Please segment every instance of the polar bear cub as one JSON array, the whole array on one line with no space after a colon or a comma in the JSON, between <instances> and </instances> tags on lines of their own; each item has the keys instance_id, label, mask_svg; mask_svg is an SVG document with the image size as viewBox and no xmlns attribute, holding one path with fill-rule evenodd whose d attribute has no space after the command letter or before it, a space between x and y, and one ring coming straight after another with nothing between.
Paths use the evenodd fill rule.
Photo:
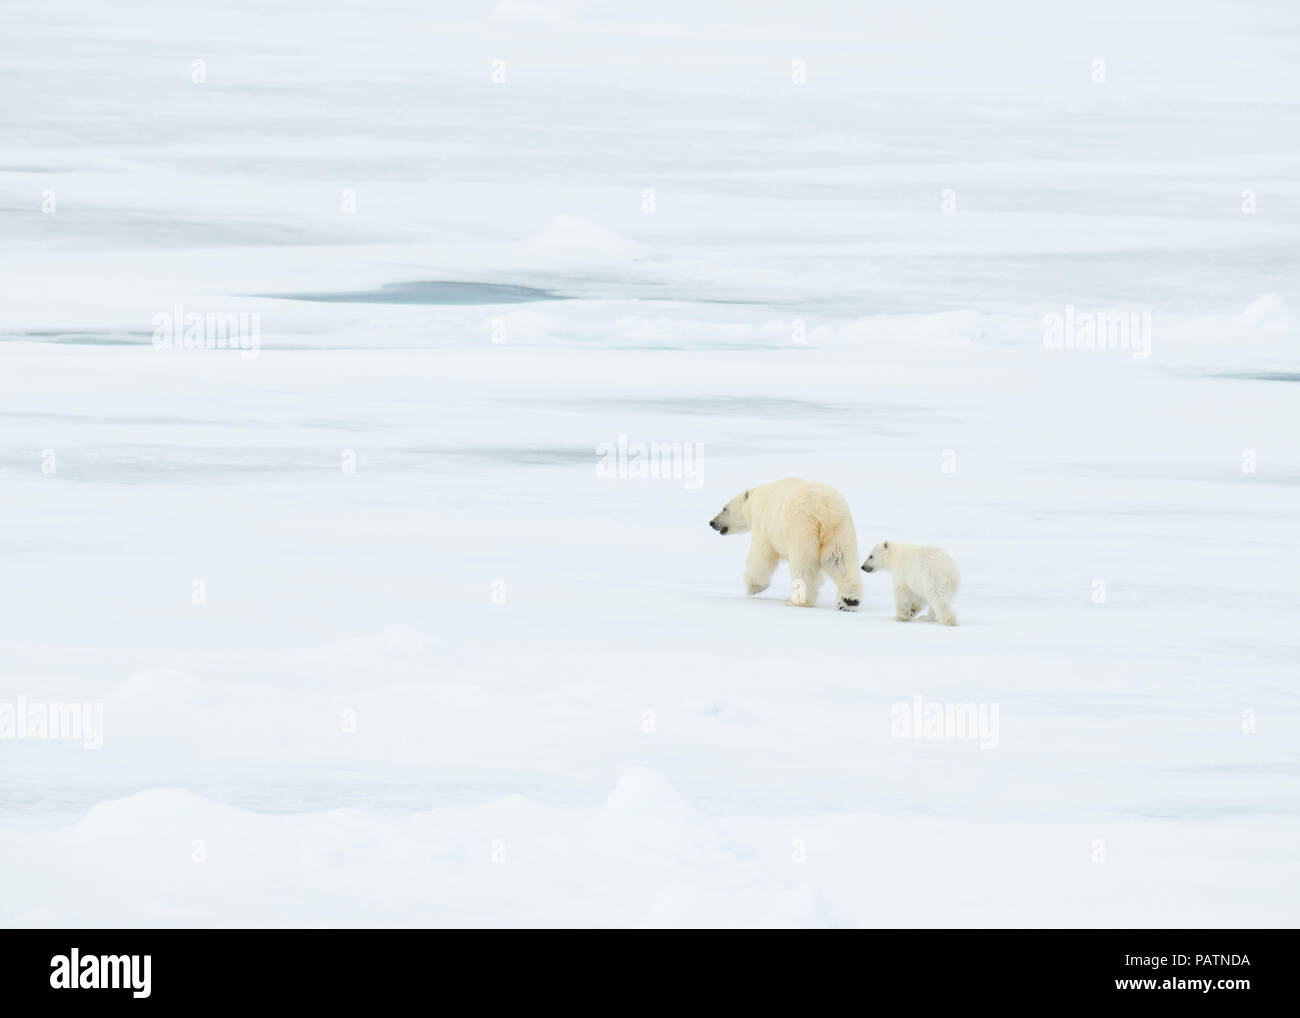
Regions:
<instances>
[{"instance_id":1,"label":"polar bear cub","mask_svg":"<svg viewBox=\"0 0 1300 1018\"><path fill-rule=\"evenodd\" d=\"M867 573L879 570L889 571L893 582L897 621L910 621L928 604L931 614L924 617L925 621L936 620L945 625L957 625L951 602L960 584L960 575L955 561L940 548L894 541L886 541L875 546L860 568Z\"/></svg>"},{"instance_id":2,"label":"polar bear cub","mask_svg":"<svg viewBox=\"0 0 1300 1018\"><path fill-rule=\"evenodd\" d=\"M738 493L709 523L719 534L753 533L743 575L748 594L755 595L766 589L780 560L788 560L792 583L788 605L813 606L825 572L835 582L838 592L837 605L840 610L856 611L860 602L862 584L853 566L858 556L855 530L847 502L839 492L825 484L789 477Z\"/></svg>"}]
</instances>

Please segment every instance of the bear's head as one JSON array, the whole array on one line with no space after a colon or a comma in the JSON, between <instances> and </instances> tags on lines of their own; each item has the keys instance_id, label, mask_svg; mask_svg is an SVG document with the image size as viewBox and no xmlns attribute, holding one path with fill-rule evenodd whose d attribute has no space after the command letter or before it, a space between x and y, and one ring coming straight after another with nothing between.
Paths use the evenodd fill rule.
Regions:
<instances>
[{"instance_id":1,"label":"bear's head","mask_svg":"<svg viewBox=\"0 0 1300 1018\"><path fill-rule=\"evenodd\" d=\"M889 558L890 543L886 541L876 545L861 566L861 571L869 573L880 569L888 570L890 565Z\"/></svg>"},{"instance_id":2,"label":"bear's head","mask_svg":"<svg viewBox=\"0 0 1300 1018\"><path fill-rule=\"evenodd\" d=\"M750 529L748 509L750 491L745 491L730 500L716 516L708 524L721 535L731 534L748 533Z\"/></svg>"}]
</instances>

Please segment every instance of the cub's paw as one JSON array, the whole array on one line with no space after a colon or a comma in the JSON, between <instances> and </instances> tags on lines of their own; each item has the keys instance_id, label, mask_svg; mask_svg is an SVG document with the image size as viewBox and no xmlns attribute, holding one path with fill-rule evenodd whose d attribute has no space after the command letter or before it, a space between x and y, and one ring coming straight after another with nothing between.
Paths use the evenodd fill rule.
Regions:
<instances>
[{"instance_id":1,"label":"cub's paw","mask_svg":"<svg viewBox=\"0 0 1300 1018\"><path fill-rule=\"evenodd\" d=\"M837 600L837 606L840 611L857 612L860 603L859 599L840 597Z\"/></svg>"},{"instance_id":2,"label":"cub's paw","mask_svg":"<svg viewBox=\"0 0 1300 1018\"><path fill-rule=\"evenodd\" d=\"M768 589L769 584L762 584L746 583L747 594L751 596L758 594Z\"/></svg>"}]
</instances>

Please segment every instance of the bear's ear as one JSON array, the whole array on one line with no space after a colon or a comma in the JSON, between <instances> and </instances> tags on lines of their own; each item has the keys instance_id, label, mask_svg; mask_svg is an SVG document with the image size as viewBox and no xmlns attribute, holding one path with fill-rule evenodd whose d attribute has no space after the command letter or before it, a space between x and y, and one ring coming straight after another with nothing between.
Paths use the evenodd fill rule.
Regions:
<instances>
[{"instance_id":1,"label":"bear's ear","mask_svg":"<svg viewBox=\"0 0 1300 1018\"><path fill-rule=\"evenodd\" d=\"M749 497L749 491L744 492L744 501L747 501Z\"/></svg>"},{"instance_id":2,"label":"bear's ear","mask_svg":"<svg viewBox=\"0 0 1300 1018\"><path fill-rule=\"evenodd\" d=\"M888 549L888 543L889 542L885 541L882 546L884 549Z\"/></svg>"}]
</instances>

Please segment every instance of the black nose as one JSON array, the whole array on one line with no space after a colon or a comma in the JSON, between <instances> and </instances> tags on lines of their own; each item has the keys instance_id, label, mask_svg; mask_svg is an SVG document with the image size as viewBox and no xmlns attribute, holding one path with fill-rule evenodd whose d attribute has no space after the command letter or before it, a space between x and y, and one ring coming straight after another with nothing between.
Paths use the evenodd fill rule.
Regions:
<instances>
[{"instance_id":1,"label":"black nose","mask_svg":"<svg viewBox=\"0 0 1300 1018\"><path fill-rule=\"evenodd\" d=\"M711 520L709 524L711 528L715 529L715 531L720 529L719 525L716 520Z\"/></svg>"},{"instance_id":2,"label":"black nose","mask_svg":"<svg viewBox=\"0 0 1300 1018\"><path fill-rule=\"evenodd\" d=\"M865 563L861 567L861 571L869 573L873 570Z\"/></svg>"}]
</instances>

